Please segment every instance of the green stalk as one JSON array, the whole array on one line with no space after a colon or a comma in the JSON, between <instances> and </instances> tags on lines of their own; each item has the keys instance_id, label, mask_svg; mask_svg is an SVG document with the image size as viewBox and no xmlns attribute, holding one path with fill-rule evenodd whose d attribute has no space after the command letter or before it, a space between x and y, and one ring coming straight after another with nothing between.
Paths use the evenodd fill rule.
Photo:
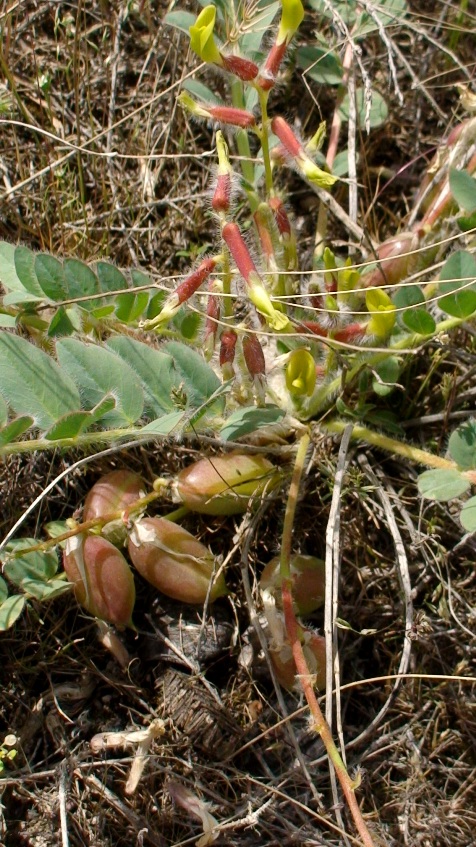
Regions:
<instances>
[{"instance_id":1,"label":"green stalk","mask_svg":"<svg viewBox=\"0 0 476 847\"><path fill-rule=\"evenodd\" d=\"M273 190L273 182L270 155L269 146L269 122L267 110L267 105L269 93L259 89L258 92L262 118L262 123L260 136L265 174L266 197L270 196Z\"/></svg>"},{"instance_id":2,"label":"green stalk","mask_svg":"<svg viewBox=\"0 0 476 847\"><path fill-rule=\"evenodd\" d=\"M329 383L318 388L309 402L307 409L303 412L306 420L312 419L320 412L328 408L331 402L344 386L349 386L365 366L373 368L390 357L393 353L417 347L431 340L441 334L457 327L468 320L471 316L461 318L453 317L440 321L431 337L415 333L404 337L389 345L388 350L372 354L370 350L366 359L365 356L365 348L362 349L362 354L358 356L358 362L346 372L337 376ZM326 345L332 349L339 350L343 347L332 344L332 339L326 339Z\"/></svg>"},{"instance_id":3,"label":"green stalk","mask_svg":"<svg viewBox=\"0 0 476 847\"><path fill-rule=\"evenodd\" d=\"M296 668L301 685L314 721L314 728L319 734L325 746L328 756L334 767L356 827L365 847L374 847L374 843L363 818L354 792L358 785L350 777L333 739L332 734L320 707L312 685L312 677L305 658L299 636L299 625L295 616L292 597L292 585L290 571L290 560L293 528L300 484L303 472L307 449L310 442L310 436L308 431L300 438L296 457L286 507L282 536L280 563L280 570L282 581L282 599L287 635L291 645Z\"/></svg>"},{"instance_id":4,"label":"green stalk","mask_svg":"<svg viewBox=\"0 0 476 847\"><path fill-rule=\"evenodd\" d=\"M355 424L353 428L352 439L364 441L393 454L399 455L416 463L425 465L431 468L452 469L457 469L456 463L452 461L402 442L396 439L387 436L361 425ZM335 421L321 423L320 427L330 434L342 434L349 422L333 420Z\"/></svg>"},{"instance_id":5,"label":"green stalk","mask_svg":"<svg viewBox=\"0 0 476 847\"><path fill-rule=\"evenodd\" d=\"M239 129L236 134L236 143L240 159L240 168L245 182L244 189L247 195L249 204L252 212L256 211L259 204L259 200L254 191L248 189L246 184L253 187L255 179L255 173L249 141L248 135L245 129ZM235 79L231 84L232 104L237 108L245 109L245 102L243 90L243 84L239 79Z\"/></svg>"}]
</instances>

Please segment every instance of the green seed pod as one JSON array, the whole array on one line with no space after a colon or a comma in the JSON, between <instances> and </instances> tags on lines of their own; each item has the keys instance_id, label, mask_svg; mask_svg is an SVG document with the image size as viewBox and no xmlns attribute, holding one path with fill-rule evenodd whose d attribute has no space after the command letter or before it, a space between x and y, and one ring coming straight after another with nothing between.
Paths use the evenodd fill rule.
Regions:
<instances>
[{"instance_id":1,"label":"green seed pod","mask_svg":"<svg viewBox=\"0 0 476 847\"><path fill-rule=\"evenodd\" d=\"M292 596L297 614L301 616L307 616L323 605L325 593L325 564L323 560L307 555L295 554L290 557L290 566L292 585ZM280 559L278 555L266 565L260 579L260 587L262 591L267 590L273 595L277 606L281 607L281 587L282 581L280 571Z\"/></svg>"},{"instance_id":2,"label":"green seed pod","mask_svg":"<svg viewBox=\"0 0 476 847\"><path fill-rule=\"evenodd\" d=\"M129 537L128 549L131 560L138 571L147 581L167 596L185 603L196 604L203 604L208 596L211 602L228 593L223 574L215 579L209 592L210 583L216 570L214 557L208 548L182 527L164 518L150 517L136 522Z\"/></svg>"},{"instance_id":3,"label":"green seed pod","mask_svg":"<svg viewBox=\"0 0 476 847\"><path fill-rule=\"evenodd\" d=\"M116 547L103 537L91 535L86 537L79 535L67 540L63 560L65 572L72 583L77 601L91 614L100 619L120 627L132 625L131 620L135 602L135 586L132 572L124 557Z\"/></svg>"},{"instance_id":4,"label":"green seed pod","mask_svg":"<svg viewBox=\"0 0 476 847\"><path fill-rule=\"evenodd\" d=\"M264 493L276 487L282 479L282 473L269 461L261 455L230 454L225 456L205 458L182 470L177 476L175 487L178 499L190 510L209 515L230 515L244 513L252 502L257 504Z\"/></svg>"}]
</instances>

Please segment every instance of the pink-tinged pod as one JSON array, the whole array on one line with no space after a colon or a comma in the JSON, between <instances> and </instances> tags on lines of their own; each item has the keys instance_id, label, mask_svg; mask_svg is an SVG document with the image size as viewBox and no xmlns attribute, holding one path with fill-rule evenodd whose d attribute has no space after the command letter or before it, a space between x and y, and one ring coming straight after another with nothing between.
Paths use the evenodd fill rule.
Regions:
<instances>
[{"instance_id":1,"label":"pink-tinged pod","mask_svg":"<svg viewBox=\"0 0 476 847\"><path fill-rule=\"evenodd\" d=\"M100 536L86 536L78 535L67 540L63 560L65 572L74 589L75 596L79 604L95 617L119 627L130 626L135 602L135 586L132 572L124 557L116 547L106 539Z\"/></svg>"},{"instance_id":2,"label":"pink-tinged pod","mask_svg":"<svg viewBox=\"0 0 476 847\"><path fill-rule=\"evenodd\" d=\"M380 265L367 273L362 274L361 283L367 287L372 287L388 285L393 285L403 280L409 274L411 264L414 259L413 252L418 247L419 239L415 233L409 232L402 233L383 242L377 249L377 258Z\"/></svg>"},{"instance_id":3,"label":"pink-tinged pod","mask_svg":"<svg viewBox=\"0 0 476 847\"><path fill-rule=\"evenodd\" d=\"M214 557L208 548L182 527L164 518L151 517L142 519L135 524L129 536L128 550L131 560L138 571L148 582L168 597L185 603L196 604L203 604L208 597L211 602L228 593L223 574L214 579L216 569Z\"/></svg>"},{"instance_id":4,"label":"pink-tinged pod","mask_svg":"<svg viewBox=\"0 0 476 847\"><path fill-rule=\"evenodd\" d=\"M276 487L281 482L282 474L270 461L260 455L229 454L225 456L205 458L180 471L176 479L175 488L178 499L190 510L209 515L230 515L244 513L250 505L258 504L262 495Z\"/></svg>"},{"instance_id":5,"label":"pink-tinged pod","mask_svg":"<svg viewBox=\"0 0 476 847\"><path fill-rule=\"evenodd\" d=\"M301 616L307 616L322 606L324 602L325 592L325 565L324 561L313 556L300 554L293 554L290 559L290 567L292 586L292 595L297 614ZM273 596L278 607L281 605L281 588L282 582L280 570L280 557L276 556L266 565L260 579L260 589L269 591Z\"/></svg>"},{"instance_id":6,"label":"pink-tinged pod","mask_svg":"<svg viewBox=\"0 0 476 847\"><path fill-rule=\"evenodd\" d=\"M256 126L256 119L253 113L243 109L232 107L217 105L208 105L201 107L207 110L211 118L224 124L234 126L245 129L248 129Z\"/></svg>"},{"instance_id":7,"label":"pink-tinged pod","mask_svg":"<svg viewBox=\"0 0 476 847\"><path fill-rule=\"evenodd\" d=\"M301 630L301 638L303 651L310 673L314 678L314 684L320 692L326 689L326 659L325 638L310 630ZM288 690L300 689L300 685L296 675L296 668L290 643L286 641L278 648L270 647L270 655L277 678L281 685Z\"/></svg>"},{"instance_id":8,"label":"pink-tinged pod","mask_svg":"<svg viewBox=\"0 0 476 847\"><path fill-rule=\"evenodd\" d=\"M103 476L93 485L86 498L83 511L83 521L87 521L97 519L118 511L126 511L129 505L145 496L144 484L140 476L132 471L124 469L113 471Z\"/></svg>"}]
</instances>

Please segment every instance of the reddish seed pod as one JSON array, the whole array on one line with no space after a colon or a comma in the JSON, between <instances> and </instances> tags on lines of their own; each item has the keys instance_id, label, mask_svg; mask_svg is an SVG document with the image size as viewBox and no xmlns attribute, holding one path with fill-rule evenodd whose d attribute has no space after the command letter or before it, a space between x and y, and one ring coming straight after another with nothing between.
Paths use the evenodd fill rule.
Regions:
<instances>
[{"instance_id":1,"label":"reddish seed pod","mask_svg":"<svg viewBox=\"0 0 476 847\"><path fill-rule=\"evenodd\" d=\"M325 638L310 630L303 630L302 636L303 644L303 651L310 673L315 675L315 685L320 692L326 689L326 663ZM290 643L286 642L279 648L270 647L270 654L278 680L282 686L288 690L299 689L300 685L296 678L296 668Z\"/></svg>"},{"instance_id":2,"label":"reddish seed pod","mask_svg":"<svg viewBox=\"0 0 476 847\"><path fill-rule=\"evenodd\" d=\"M184 469L178 474L175 485L178 498L187 508L203 514L216 515L229 515L245 513L250 503L258 503L263 493L277 486L282 478L281 472L268 460L260 455L229 454L225 456L205 458Z\"/></svg>"},{"instance_id":3,"label":"reddish seed pod","mask_svg":"<svg viewBox=\"0 0 476 847\"><path fill-rule=\"evenodd\" d=\"M323 605L325 593L325 565L324 561L313 556L298 554L293 554L290 559L290 565L292 588L292 595L296 610L298 615L307 616ZM260 579L260 589L269 591L273 596L277 606L281 607L281 590L282 580L280 570L280 557L276 556L266 565Z\"/></svg>"},{"instance_id":4,"label":"reddish seed pod","mask_svg":"<svg viewBox=\"0 0 476 847\"><path fill-rule=\"evenodd\" d=\"M68 580L73 583L75 596L79 604L95 617L120 627L131 625L131 620L135 602L135 587L132 572L124 557L116 547L103 537L90 535L86 537L76 536L67 540L63 561Z\"/></svg>"},{"instance_id":5,"label":"reddish seed pod","mask_svg":"<svg viewBox=\"0 0 476 847\"><path fill-rule=\"evenodd\" d=\"M276 223L280 234L285 237L289 237L292 231L291 224L283 203L279 197L272 197L269 201L269 205L274 214Z\"/></svg>"},{"instance_id":6,"label":"reddish seed pod","mask_svg":"<svg viewBox=\"0 0 476 847\"><path fill-rule=\"evenodd\" d=\"M368 273L362 275L362 283L366 286L370 287L374 286L393 285L404 279L407 275L413 258L411 252L417 248L419 240L417 234L410 232L402 232L398 236L388 239L377 248L377 257L380 263L378 267Z\"/></svg>"},{"instance_id":7,"label":"reddish seed pod","mask_svg":"<svg viewBox=\"0 0 476 847\"><path fill-rule=\"evenodd\" d=\"M129 538L128 549L131 560L138 571L148 582L167 596L179 601L192 604L203 604L208 596L211 602L228 593L223 574L218 577L209 588L215 572L215 560L210 550L182 527L164 518L153 517L142 519L135 524Z\"/></svg>"},{"instance_id":8,"label":"reddish seed pod","mask_svg":"<svg viewBox=\"0 0 476 847\"><path fill-rule=\"evenodd\" d=\"M93 520L118 511L124 511L132 503L145 496L144 484L140 476L132 471L125 469L113 471L100 478L93 486L86 497L83 512L83 521Z\"/></svg>"},{"instance_id":9,"label":"reddish seed pod","mask_svg":"<svg viewBox=\"0 0 476 847\"><path fill-rule=\"evenodd\" d=\"M231 175L229 173L218 175L212 199L212 207L215 212L228 212L230 207L231 194L232 190L232 182Z\"/></svg>"}]
</instances>

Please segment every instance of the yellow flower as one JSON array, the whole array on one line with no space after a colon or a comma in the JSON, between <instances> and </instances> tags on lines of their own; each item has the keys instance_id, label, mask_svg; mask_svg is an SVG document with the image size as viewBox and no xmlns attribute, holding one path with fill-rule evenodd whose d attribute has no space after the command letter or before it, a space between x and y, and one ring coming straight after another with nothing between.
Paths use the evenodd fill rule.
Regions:
<instances>
[{"instance_id":1,"label":"yellow flower","mask_svg":"<svg viewBox=\"0 0 476 847\"><path fill-rule=\"evenodd\" d=\"M371 288L366 295L366 305L371 317L366 330L367 334L382 337L389 335L395 323L396 316L395 311L395 307L390 298L385 292L377 288Z\"/></svg>"},{"instance_id":2,"label":"yellow flower","mask_svg":"<svg viewBox=\"0 0 476 847\"><path fill-rule=\"evenodd\" d=\"M282 15L278 32L277 41L277 45L285 42L288 44L299 27L304 17L304 9L301 0L282 0Z\"/></svg>"},{"instance_id":3,"label":"yellow flower","mask_svg":"<svg viewBox=\"0 0 476 847\"><path fill-rule=\"evenodd\" d=\"M314 359L310 352L301 348L295 350L290 354L286 370L285 378L287 388L291 395L298 396L306 395L311 396L314 390L316 382L316 367Z\"/></svg>"},{"instance_id":4,"label":"yellow flower","mask_svg":"<svg viewBox=\"0 0 476 847\"><path fill-rule=\"evenodd\" d=\"M192 50L204 61L221 65L222 63L220 52L214 40L214 29L216 14L216 10L213 4L205 7L197 18L195 23L189 29Z\"/></svg>"}]
</instances>

